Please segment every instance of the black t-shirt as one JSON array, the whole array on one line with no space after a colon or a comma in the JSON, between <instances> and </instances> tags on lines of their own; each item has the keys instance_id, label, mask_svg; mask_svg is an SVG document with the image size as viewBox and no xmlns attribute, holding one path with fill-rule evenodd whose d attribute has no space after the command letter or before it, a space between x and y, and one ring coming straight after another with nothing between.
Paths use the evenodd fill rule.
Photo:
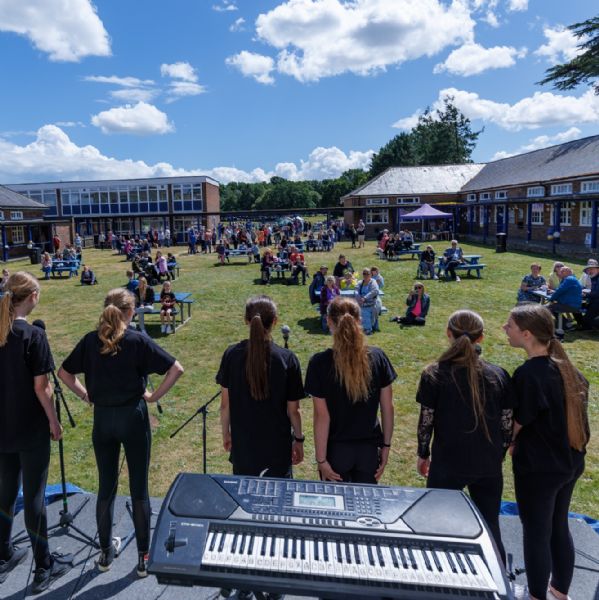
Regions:
<instances>
[{"instance_id":1,"label":"black t-shirt","mask_svg":"<svg viewBox=\"0 0 599 600\"><path fill-rule=\"evenodd\" d=\"M584 452L579 452L571 448L568 439L564 387L557 365L547 356L530 358L514 372L513 379L516 395L515 419L522 427L516 438L516 443L512 459L514 472L522 474L535 472L556 473L573 473L580 465L584 457ZM588 421L585 426L588 432Z\"/></svg>"},{"instance_id":2,"label":"black t-shirt","mask_svg":"<svg viewBox=\"0 0 599 600\"><path fill-rule=\"evenodd\" d=\"M102 345L96 331L90 332L83 337L61 366L71 374L84 373L86 385L90 401L99 406L121 406L137 404L144 394L147 376L152 373L165 374L175 361L173 357L146 335L128 328L119 344L120 349L115 355L101 354Z\"/></svg>"},{"instance_id":3,"label":"black t-shirt","mask_svg":"<svg viewBox=\"0 0 599 600\"><path fill-rule=\"evenodd\" d=\"M176 301L176 297L174 293L172 292L161 291L160 296L160 302L164 305L170 305L174 306L174 305Z\"/></svg>"},{"instance_id":4,"label":"black t-shirt","mask_svg":"<svg viewBox=\"0 0 599 600\"><path fill-rule=\"evenodd\" d=\"M0 452L14 452L31 449L49 437L49 424L44 410L34 391L34 377L49 373L54 367L53 359L44 329L32 326L22 319L16 319L8 336L6 344L0 348L0 376L1 380L0 403Z\"/></svg>"},{"instance_id":5,"label":"black t-shirt","mask_svg":"<svg viewBox=\"0 0 599 600\"><path fill-rule=\"evenodd\" d=\"M295 354L273 343L270 344L269 397L261 402L252 398L245 373L248 339L231 346L224 352L215 381L229 392L230 423L232 442L231 460L238 474L258 475L267 468L283 473L287 471L291 463L291 425L287 412L287 402L302 400L305 396L302 381L300 364Z\"/></svg>"},{"instance_id":6,"label":"black t-shirt","mask_svg":"<svg viewBox=\"0 0 599 600\"><path fill-rule=\"evenodd\" d=\"M325 399L330 417L328 442L351 442L355 441L381 443L381 430L377 417L380 400L380 390L391 384L398 377L388 358L380 348L368 347L369 359L372 375L368 397L364 400L353 402L348 396L345 388L337 378L334 363L332 349L317 353L310 359L306 375L305 385L306 393L314 397Z\"/></svg>"},{"instance_id":7,"label":"black t-shirt","mask_svg":"<svg viewBox=\"0 0 599 600\"><path fill-rule=\"evenodd\" d=\"M485 399L485 415L490 441L486 436L482 423L477 428L466 368L453 366L449 361L442 362L422 374L416 398L417 402L423 406L434 410L432 455L431 459L435 466L447 473L472 477L492 477L500 474L504 454L501 424L502 411L514 407L514 393L510 378L506 371L499 367L481 360L482 372L479 382L480 395Z\"/></svg>"},{"instance_id":8,"label":"black t-shirt","mask_svg":"<svg viewBox=\"0 0 599 600\"><path fill-rule=\"evenodd\" d=\"M343 276L345 271L348 270L353 273L354 271L353 267L350 261L346 261L345 265L343 265L339 262L337 262L334 268L333 272L333 276L337 277L341 277Z\"/></svg>"}]
</instances>

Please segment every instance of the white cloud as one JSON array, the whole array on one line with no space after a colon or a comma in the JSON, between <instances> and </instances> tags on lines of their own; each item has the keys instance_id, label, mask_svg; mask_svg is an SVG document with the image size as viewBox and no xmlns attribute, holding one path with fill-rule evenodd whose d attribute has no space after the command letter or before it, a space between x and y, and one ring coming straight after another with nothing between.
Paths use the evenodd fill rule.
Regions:
<instances>
[{"instance_id":1,"label":"white cloud","mask_svg":"<svg viewBox=\"0 0 599 600\"><path fill-rule=\"evenodd\" d=\"M94 5L88 0L18 0L0 0L0 31L12 32L29 38L36 48L49 55L51 61L78 61L87 56L110 56L111 52L109 36L96 12Z\"/></svg>"},{"instance_id":2,"label":"white cloud","mask_svg":"<svg viewBox=\"0 0 599 600\"><path fill-rule=\"evenodd\" d=\"M143 80L132 76L122 77L113 75L111 76L88 76L84 77L84 81L100 83L105 83L130 88L144 87L156 83L152 80Z\"/></svg>"},{"instance_id":3,"label":"white cloud","mask_svg":"<svg viewBox=\"0 0 599 600\"><path fill-rule=\"evenodd\" d=\"M513 12L520 11L526 11L528 8L528 0L509 0L508 5L508 10Z\"/></svg>"},{"instance_id":4,"label":"white cloud","mask_svg":"<svg viewBox=\"0 0 599 600\"><path fill-rule=\"evenodd\" d=\"M168 121L168 116L153 105L143 102L139 102L134 105L126 105L122 107L118 107L103 111L92 117L91 121L93 125L100 128L104 134L123 133L138 135L165 134L174 131L174 125Z\"/></svg>"},{"instance_id":5,"label":"white cloud","mask_svg":"<svg viewBox=\"0 0 599 600\"><path fill-rule=\"evenodd\" d=\"M549 63L553 65L564 62L568 62L577 56L582 51L576 46L582 42L576 38L570 30L558 25L554 28L549 27L545 27L543 31L547 42L536 50L534 54L538 56L545 57Z\"/></svg>"},{"instance_id":6,"label":"white cloud","mask_svg":"<svg viewBox=\"0 0 599 600\"><path fill-rule=\"evenodd\" d=\"M83 122L79 121L57 121L53 124L59 127L63 128L67 128L80 127L85 128L86 126Z\"/></svg>"},{"instance_id":7,"label":"white cloud","mask_svg":"<svg viewBox=\"0 0 599 600\"><path fill-rule=\"evenodd\" d=\"M226 12L237 11L238 9L235 3L231 0L222 0L221 4L217 4L212 6L212 10L219 12Z\"/></svg>"},{"instance_id":8,"label":"white cloud","mask_svg":"<svg viewBox=\"0 0 599 600\"><path fill-rule=\"evenodd\" d=\"M166 102L171 103L182 97L194 96L202 94L206 92L206 88L199 84L187 81L174 81L169 84L168 95Z\"/></svg>"},{"instance_id":9,"label":"white cloud","mask_svg":"<svg viewBox=\"0 0 599 600\"><path fill-rule=\"evenodd\" d=\"M522 146L517 150L513 152L501 151L496 152L491 160L496 160L513 156L519 154L536 150L553 145L560 144L580 138L582 131L576 127L572 127L567 130L552 136L547 135L543 135L535 137L527 144Z\"/></svg>"},{"instance_id":10,"label":"white cloud","mask_svg":"<svg viewBox=\"0 0 599 600\"><path fill-rule=\"evenodd\" d=\"M292 179L336 177L349 168L367 168L373 150L365 152L353 151L347 154L337 148L315 148L306 161L301 161L299 166L294 163L278 163L272 171L258 167L248 171L229 166L221 166L208 169L182 169L165 162L150 165L142 161L127 159L122 160L107 156L93 145L79 146L72 142L66 133L55 125L45 125L38 130L34 141L22 146L0 138L0 182L13 183L19 181L109 179L177 176L190 175L208 175L224 183L232 181L256 182L269 180L274 175L285 176Z\"/></svg>"},{"instance_id":11,"label":"white cloud","mask_svg":"<svg viewBox=\"0 0 599 600\"><path fill-rule=\"evenodd\" d=\"M270 74L274 68L274 61L271 57L249 52L244 50L238 54L227 58L225 62L227 65L235 67L246 77L252 77L260 83L266 84L270 84L274 83L274 79Z\"/></svg>"},{"instance_id":12,"label":"white cloud","mask_svg":"<svg viewBox=\"0 0 599 600\"><path fill-rule=\"evenodd\" d=\"M244 31L245 27L244 29L245 19L241 17L240 17L229 27L229 31L233 32Z\"/></svg>"},{"instance_id":13,"label":"white cloud","mask_svg":"<svg viewBox=\"0 0 599 600\"><path fill-rule=\"evenodd\" d=\"M461 44L472 40L475 22L465 1L457 0L449 4L440 0L356 0L349 2L338 0L288 0L266 13L260 14L256 21L256 32L259 40L277 50L276 64L278 72L291 76L302 82L316 81L322 78L349 72L360 75L368 75L422 56L433 56L448 46Z\"/></svg>"},{"instance_id":14,"label":"white cloud","mask_svg":"<svg viewBox=\"0 0 599 600\"><path fill-rule=\"evenodd\" d=\"M145 102L149 102L155 98L159 94L159 90L150 88L125 88L123 89L110 91L110 96L117 100L130 103Z\"/></svg>"},{"instance_id":15,"label":"white cloud","mask_svg":"<svg viewBox=\"0 0 599 600\"><path fill-rule=\"evenodd\" d=\"M197 82L198 78L193 66L187 62L179 62L171 64L162 64L160 68L161 75L164 77L170 77L172 78L190 82Z\"/></svg>"},{"instance_id":16,"label":"white cloud","mask_svg":"<svg viewBox=\"0 0 599 600\"><path fill-rule=\"evenodd\" d=\"M435 66L434 73L440 73L446 71L450 73L466 77L479 74L485 71L492 69L511 67L515 64L517 58L522 58L527 54L527 49L523 48L519 50L513 47L503 46L498 46L490 48L486 48L476 43L467 43L450 53L445 62Z\"/></svg>"},{"instance_id":17,"label":"white cloud","mask_svg":"<svg viewBox=\"0 0 599 600\"><path fill-rule=\"evenodd\" d=\"M548 92L535 92L533 96L524 98L513 104L497 102L481 98L477 93L460 90L453 88L440 90L439 95L433 106L433 110L441 108L446 97L451 96L456 107L468 117L473 120L478 119L493 123L506 130L518 131L524 129L534 129L545 126L556 125L569 125L589 123L599 123L599 96L595 95L593 90L589 90L579 97L555 94ZM410 117L401 119L392 126L403 129L408 119L414 119L416 113Z\"/></svg>"}]
</instances>

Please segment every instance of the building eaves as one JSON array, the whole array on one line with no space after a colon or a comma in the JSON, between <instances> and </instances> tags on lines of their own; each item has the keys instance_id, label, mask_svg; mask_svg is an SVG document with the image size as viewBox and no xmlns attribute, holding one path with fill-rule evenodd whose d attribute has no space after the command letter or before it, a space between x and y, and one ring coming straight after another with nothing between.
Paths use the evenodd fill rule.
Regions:
<instances>
[{"instance_id":1,"label":"building eaves","mask_svg":"<svg viewBox=\"0 0 599 600\"><path fill-rule=\"evenodd\" d=\"M46 205L31 199L23 195L13 191L4 186L0 186L0 209L4 208L15 209L47 209Z\"/></svg>"}]
</instances>

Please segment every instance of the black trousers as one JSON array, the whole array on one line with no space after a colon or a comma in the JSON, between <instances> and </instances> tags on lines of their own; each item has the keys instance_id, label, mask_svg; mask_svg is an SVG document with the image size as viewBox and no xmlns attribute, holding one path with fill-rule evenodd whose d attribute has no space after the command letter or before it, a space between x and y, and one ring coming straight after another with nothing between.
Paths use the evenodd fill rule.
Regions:
<instances>
[{"instance_id":1,"label":"black trousers","mask_svg":"<svg viewBox=\"0 0 599 600\"><path fill-rule=\"evenodd\" d=\"M460 261L456 261L452 260L447 263L445 270L450 274L452 280L456 281L456 275L455 268L461 264Z\"/></svg>"},{"instance_id":2,"label":"black trousers","mask_svg":"<svg viewBox=\"0 0 599 600\"><path fill-rule=\"evenodd\" d=\"M568 525L568 513L572 495L576 482L584 470L584 463L572 474L556 474L538 473L514 474L516 496L524 537L524 559L530 594L538 598L545 598L550 575L552 585L557 591L567 594L573 577L575 555L573 542Z\"/></svg>"},{"instance_id":3,"label":"black trousers","mask_svg":"<svg viewBox=\"0 0 599 600\"><path fill-rule=\"evenodd\" d=\"M112 529L114 506L118 483L120 449L122 444L127 462L134 523L138 552L146 553L149 549L151 512L148 488L148 476L151 446L151 433L146 402L142 399L138 404L130 406L109 407L95 406L92 438L99 476L99 485L96 514L100 545L102 549L110 548L112 537Z\"/></svg>"},{"instance_id":4,"label":"black trousers","mask_svg":"<svg viewBox=\"0 0 599 600\"><path fill-rule=\"evenodd\" d=\"M454 475L443 470L434 468L434 461L432 461L427 483L427 488L435 488L459 490L467 488L471 499L485 520L496 544L504 565L506 561L505 549L502 542L499 524L499 516L503 486L503 479L502 475L495 477L469 478L464 476Z\"/></svg>"},{"instance_id":5,"label":"black trousers","mask_svg":"<svg viewBox=\"0 0 599 600\"><path fill-rule=\"evenodd\" d=\"M27 531L29 535L34 553L36 568L50 568L50 558L47 535L47 521L45 503L45 491L47 480L50 455L50 442L49 437L31 450L12 453L0 453L0 560L8 560L12 554L11 534L16 500L21 480L23 487L24 514Z\"/></svg>"},{"instance_id":6,"label":"black trousers","mask_svg":"<svg viewBox=\"0 0 599 600\"><path fill-rule=\"evenodd\" d=\"M412 312L408 312L404 317L399 317L399 322L404 325L425 326L425 317L416 317Z\"/></svg>"},{"instance_id":7,"label":"black trousers","mask_svg":"<svg viewBox=\"0 0 599 600\"><path fill-rule=\"evenodd\" d=\"M333 470L341 476L344 482L376 484L375 474L379 464L378 448L372 443L350 442L329 442L327 450L327 459Z\"/></svg>"}]
</instances>

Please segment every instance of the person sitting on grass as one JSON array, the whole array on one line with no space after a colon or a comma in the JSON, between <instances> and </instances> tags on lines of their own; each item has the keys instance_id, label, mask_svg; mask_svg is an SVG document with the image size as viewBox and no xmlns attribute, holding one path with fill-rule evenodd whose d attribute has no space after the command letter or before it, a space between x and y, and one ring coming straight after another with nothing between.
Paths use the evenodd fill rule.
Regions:
<instances>
[{"instance_id":1,"label":"person sitting on grass","mask_svg":"<svg viewBox=\"0 0 599 600\"><path fill-rule=\"evenodd\" d=\"M325 285L321 288L320 295L320 306L321 322L323 331L328 333L329 331L327 320L327 310L329 305L336 297L340 295L340 291L336 284L336 279L332 276L326 276L325 281Z\"/></svg>"},{"instance_id":2,"label":"person sitting on grass","mask_svg":"<svg viewBox=\"0 0 599 600\"><path fill-rule=\"evenodd\" d=\"M390 320L400 323L402 325L409 325L424 326L426 317L430 308L430 299L429 295L425 293L424 285L420 282L416 282L406 298L406 302L407 308L405 316L396 316Z\"/></svg>"},{"instance_id":3,"label":"person sitting on grass","mask_svg":"<svg viewBox=\"0 0 599 600\"><path fill-rule=\"evenodd\" d=\"M430 279L439 279L435 273L435 253L431 245L427 245L425 250L421 253L420 258L420 270L423 276L428 274Z\"/></svg>"},{"instance_id":4,"label":"person sitting on grass","mask_svg":"<svg viewBox=\"0 0 599 600\"><path fill-rule=\"evenodd\" d=\"M333 274L337 279L338 285L340 280L344 275L345 271L348 270L352 273L355 271L350 261L349 262L344 254L340 254L337 262L333 270Z\"/></svg>"},{"instance_id":5,"label":"person sitting on grass","mask_svg":"<svg viewBox=\"0 0 599 600\"><path fill-rule=\"evenodd\" d=\"M370 270L371 271L371 275L373 279L377 284L381 291L384 287L384 279L380 272L378 267L374 266L372 266Z\"/></svg>"},{"instance_id":6,"label":"person sitting on grass","mask_svg":"<svg viewBox=\"0 0 599 600\"><path fill-rule=\"evenodd\" d=\"M542 289L546 284L545 278L540 274L541 270L541 265L535 262L530 265L531 273L524 276L517 297L518 302L540 302L541 298L533 293L534 291Z\"/></svg>"},{"instance_id":7,"label":"person sitting on grass","mask_svg":"<svg viewBox=\"0 0 599 600\"><path fill-rule=\"evenodd\" d=\"M175 318L173 311L175 310L176 300L170 281L165 281L160 294L160 299L161 307L160 311L161 329L162 333L174 333L175 329Z\"/></svg>"},{"instance_id":8,"label":"person sitting on grass","mask_svg":"<svg viewBox=\"0 0 599 600\"><path fill-rule=\"evenodd\" d=\"M81 274L80 281L82 285L93 285L97 283L97 281L93 272L87 265L83 265Z\"/></svg>"},{"instance_id":9,"label":"person sitting on grass","mask_svg":"<svg viewBox=\"0 0 599 600\"><path fill-rule=\"evenodd\" d=\"M138 287L134 291L136 308L140 308L147 307L152 308L155 300L155 294L153 288L149 286L147 281L145 277L140 277L138 281Z\"/></svg>"},{"instance_id":10,"label":"person sitting on grass","mask_svg":"<svg viewBox=\"0 0 599 600\"><path fill-rule=\"evenodd\" d=\"M556 261L553 265L552 271L547 282L549 290L556 290L559 286L561 282L560 273L561 269L565 266L563 262Z\"/></svg>"}]
</instances>

